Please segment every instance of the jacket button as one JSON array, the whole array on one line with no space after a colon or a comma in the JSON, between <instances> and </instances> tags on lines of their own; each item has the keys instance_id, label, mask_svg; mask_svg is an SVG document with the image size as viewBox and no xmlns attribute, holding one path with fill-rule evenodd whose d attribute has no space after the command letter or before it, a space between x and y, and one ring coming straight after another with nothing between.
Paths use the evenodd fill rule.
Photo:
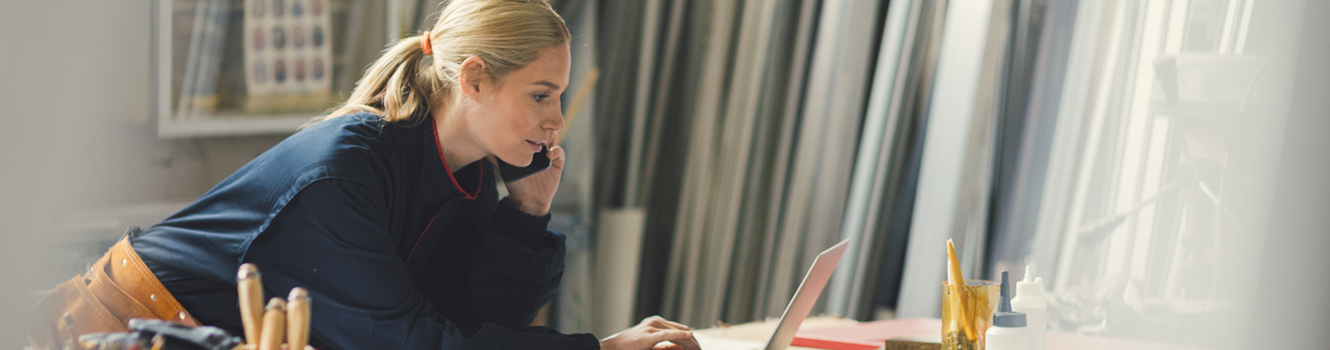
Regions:
<instances>
[{"instance_id":1,"label":"jacket button","mask_svg":"<svg viewBox=\"0 0 1330 350\"><path fill-rule=\"evenodd\" d=\"M155 294L153 294L149 296L152 301L156 301L157 300L157 296Z\"/></svg>"},{"instance_id":2,"label":"jacket button","mask_svg":"<svg viewBox=\"0 0 1330 350\"><path fill-rule=\"evenodd\" d=\"M127 259L122 259L122 266L126 266L127 262Z\"/></svg>"},{"instance_id":3,"label":"jacket button","mask_svg":"<svg viewBox=\"0 0 1330 350\"><path fill-rule=\"evenodd\" d=\"M178 315L181 320L184 320L186 317L186 313L184 311L180 311Z\"/></svg>"}]
</instances>

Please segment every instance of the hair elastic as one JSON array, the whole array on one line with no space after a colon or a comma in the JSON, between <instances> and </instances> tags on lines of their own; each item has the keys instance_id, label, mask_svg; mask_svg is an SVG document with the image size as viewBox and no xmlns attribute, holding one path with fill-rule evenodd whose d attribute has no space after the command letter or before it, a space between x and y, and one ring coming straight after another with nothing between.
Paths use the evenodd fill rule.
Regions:
<instances>
[{"instance_id":1,"label":"hair elastic","mask_svg":"<svg viewBox=\"0 0 1330 350\"><path fill-rule=\"evenodd\" d=\"M422 35L421 48L426 56L432 55L432 49L430 37L430 31L425 31Z\"/></svg>"}]
</instances>

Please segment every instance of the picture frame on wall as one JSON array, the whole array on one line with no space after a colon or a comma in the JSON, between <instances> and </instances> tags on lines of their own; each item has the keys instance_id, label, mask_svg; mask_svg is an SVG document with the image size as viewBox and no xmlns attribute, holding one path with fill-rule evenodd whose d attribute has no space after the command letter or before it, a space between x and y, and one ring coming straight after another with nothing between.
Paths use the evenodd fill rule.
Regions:
<instances>
[{"instance_id":1,"label":"picture frame on wall","mask_svg":"<svg viewBox=\"0 0 1330 350\"><path fill-rule=\"evenodd\" d=\"M386 7L383 1L365 0L157 0L155 4L155 71L156 75L155 110L160 138L198 137L293 133L303 124L343 102L366 65L372 62L387 41Z\"/></svg>"}]
</instances>

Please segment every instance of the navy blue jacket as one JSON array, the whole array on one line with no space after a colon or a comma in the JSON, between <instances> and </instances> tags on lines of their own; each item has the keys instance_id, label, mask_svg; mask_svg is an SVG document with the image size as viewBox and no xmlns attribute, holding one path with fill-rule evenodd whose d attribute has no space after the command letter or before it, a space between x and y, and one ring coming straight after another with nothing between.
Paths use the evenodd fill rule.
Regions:
<instances>
[{"instance_id":1,"label":"navy blue jacket","mask_svg":"<svg viewBox=\"0 0 1330 350\"><path fill-rule=\"evenodd\" d=\"M598 349L597 339L589 334L564 335L546 327L529 327L539 308L551 299L560 282L564 261L564 235L545 229L550 218L527 215L498 197L493 169L482 160L452 172L441 157L432 122L410 128L385 122L374 114L362 113L332 118L294 134L232 174L192 204L130 241L135 250L172 294L200 322L243 335L238 307L235 274L240 263L254 263L260 269L266 297L284 297L293 286L307 288L313 297L311 343L337 349Z\"/></svg>"}]
</instances>

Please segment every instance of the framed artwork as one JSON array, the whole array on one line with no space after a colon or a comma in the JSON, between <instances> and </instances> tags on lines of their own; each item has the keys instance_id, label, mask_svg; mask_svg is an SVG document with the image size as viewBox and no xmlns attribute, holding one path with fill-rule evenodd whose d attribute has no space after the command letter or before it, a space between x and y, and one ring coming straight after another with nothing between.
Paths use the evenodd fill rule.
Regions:
<instances>
[{"instance_id":1,"label":"framed artwork","mask_svg":"<svg viewBox=\"0 0 1330 350\"><path fill-rule=\"evenodd\" d=\"M386 7L383 1L363 0L158 0L155 30L158 134L162 138L291 133L304 123L341 103L348 94L364 68L374 59L387 41Z\"/></svg>"}]
</instances>

